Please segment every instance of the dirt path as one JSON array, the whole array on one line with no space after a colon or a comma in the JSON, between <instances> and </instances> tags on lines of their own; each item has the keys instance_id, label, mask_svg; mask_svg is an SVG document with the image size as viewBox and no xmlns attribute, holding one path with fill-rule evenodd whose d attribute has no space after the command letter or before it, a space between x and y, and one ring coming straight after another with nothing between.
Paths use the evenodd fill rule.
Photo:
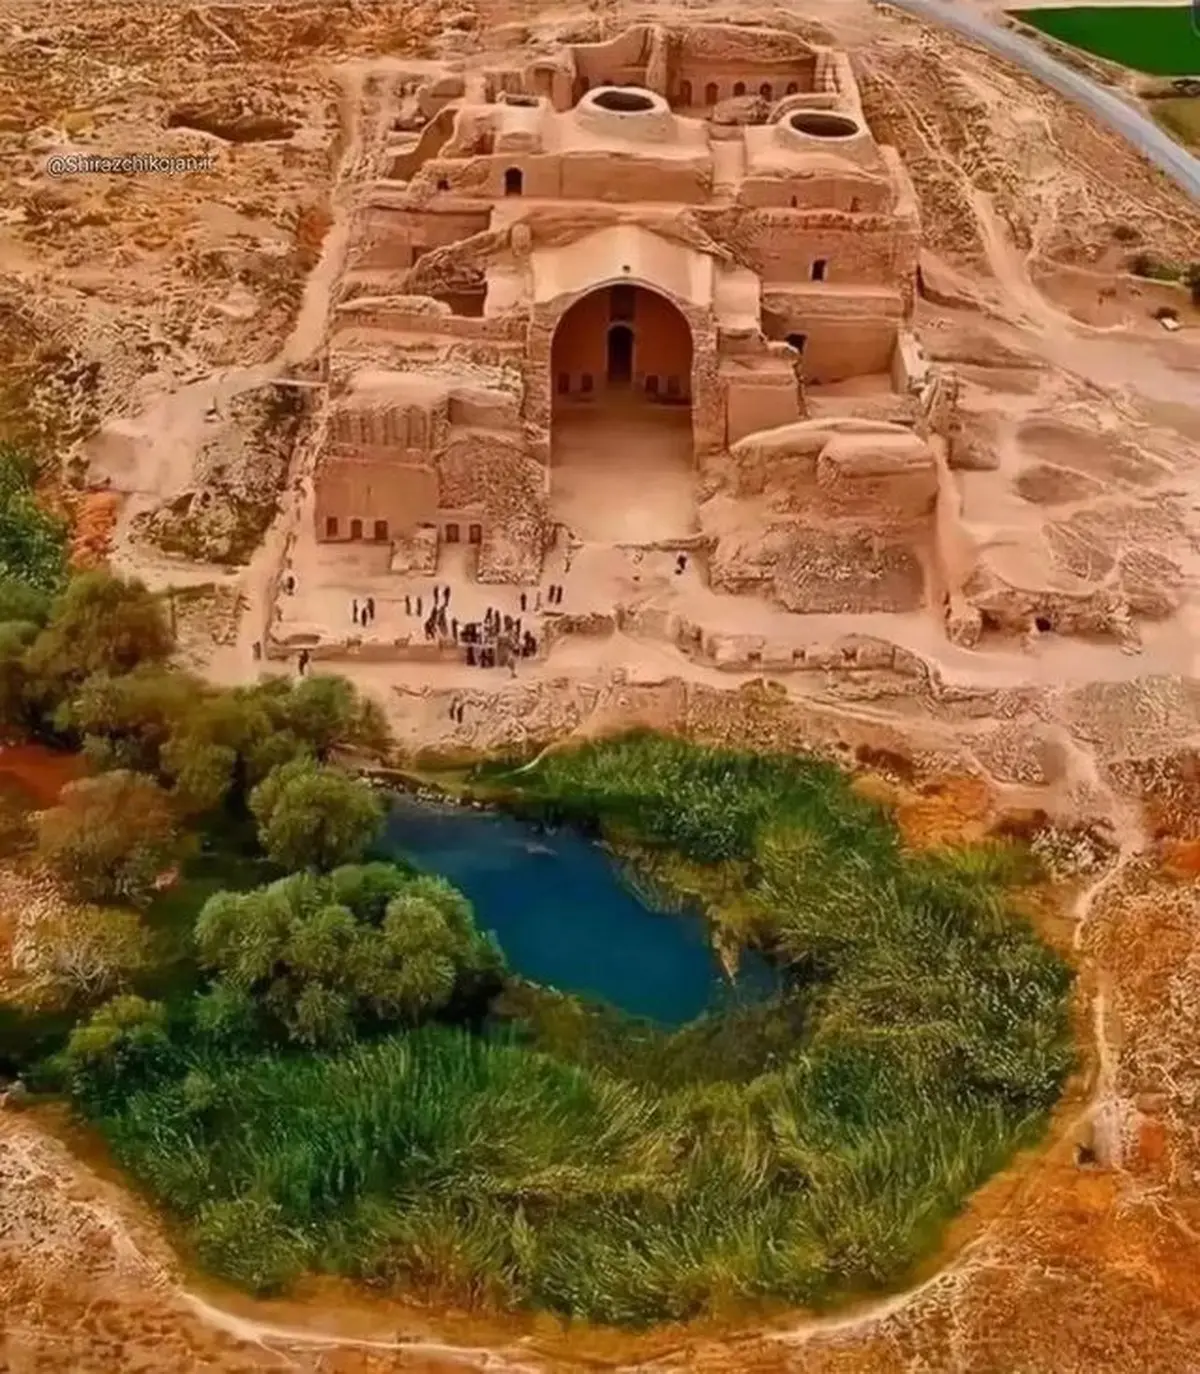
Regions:
<instances>
[{"instance_id":1,"label":"dirt path","mask_svg":"<svg viewBox=\"0 0 1200 1374\"><path fill-rule=\"evenodd\" d=\"M320 259L308 278L294 327L273 365L279 371L308 364L324 345L329 313L349 242L353 195L361 177L367 149L360 109L371 109L361 98L367 71L362 65L346 68L340 110L347 143L331 191L332 222L322 245ZM286 481L293 499L285 497L265 537L238 581L244 602L236 643L214 654L208 673L214 682L234 684L252 679L257 673L254 645L262 641L271 611L276 578L298 516L299 496L310 481L322 435L313 431L295 448Z\"/></svg>"}]
</instances>

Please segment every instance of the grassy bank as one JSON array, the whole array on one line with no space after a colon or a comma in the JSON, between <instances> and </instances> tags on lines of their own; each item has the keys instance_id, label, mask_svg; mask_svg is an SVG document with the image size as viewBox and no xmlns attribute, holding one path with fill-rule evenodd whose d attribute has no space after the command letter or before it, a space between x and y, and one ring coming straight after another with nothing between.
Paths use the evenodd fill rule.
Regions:
<instances>
[{"instance_id":1,"label":"grassy bank","mask_svg":"<svg viewBox=\"0 0 1200 1374\"><path fill-rule=\"evenodd\" d=\"M1200 34L1194 25L1189 5L1166 6L1131 6L1031 9L1013 11L1014 17L1051 37L1108 60L1151 75L1166 76L1200 75Z\"/></svg>"},{"instance_id":2,"label":"grassy bank","mask_svg":"<svg viewBox=\"0 0 1200 1374\"><path fill-rule=\"evenodd\" d=\"M534 1306L608 1322L642 1323L724 1310L767 1299L816 1304L902 1280L975 1187L1041 1131L1071 1063L1066 1010L1070 973L1013 911L1008 889L1027 875L1020 852L994 848L916 856L905 853L887 814L854 795L838 770L816 761L712 751L647 734L549 755L529 771L482 770L477 781L537 814L598 827L637 849L656 882L675 872L722 905L735 898L738 937L774 953L789 989L778 1002L668 1034L510 983L495 1007L505 1029L473 1033L449 1006L434 1022L398 1032L382 1028L313 1053L259 1039L217 1042L197 1019L180 1018L138 1073L90 1105L120 1162L184 1223L200 1258L219 1274L256 1289L276 1289L307 1268L332 1271L459 1301Z\"/></svg>"}]
</instances>

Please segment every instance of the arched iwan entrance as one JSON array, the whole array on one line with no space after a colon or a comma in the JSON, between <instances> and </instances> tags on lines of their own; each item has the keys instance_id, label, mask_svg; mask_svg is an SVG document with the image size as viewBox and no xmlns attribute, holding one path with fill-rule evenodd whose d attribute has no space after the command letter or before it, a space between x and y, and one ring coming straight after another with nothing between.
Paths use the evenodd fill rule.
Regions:
<instances>
[{"instance_id":1,"label":"arched iwan entrance","mask_svg":"<svg viewBox=\"0 0 1200 1374\"><path fill-rule=\"evenodd\" d=\"M689 321L672 301L652 289L631 283L617 283L596 288L573 303L558 321L551 347L551 503L554 516L586 540L636 543L667 539L693 532L695 520L695 475L692 404L693 342Z\"/></svg>"},{"instance_id":2,"label":"arched iwan entrance","mask_svg":"<svg viewBox=\"0 0 1200 1374\"><path fill-rule=\"evenodd\" d=\"M594 290L574 303L561 318L554 333L551 367L556 405L583 397L660 404L686 405L690 402L693 348L690 328L684 316L668 298L640 285L619 283Z\"/></svg>"}]
</instances>

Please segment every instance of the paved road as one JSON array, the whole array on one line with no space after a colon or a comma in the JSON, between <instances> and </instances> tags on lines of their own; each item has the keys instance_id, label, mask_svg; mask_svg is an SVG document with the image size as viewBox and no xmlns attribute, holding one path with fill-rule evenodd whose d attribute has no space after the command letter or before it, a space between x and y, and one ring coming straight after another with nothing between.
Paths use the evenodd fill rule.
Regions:
<instances>
[{"instance_id":1,"label":"paved road","mask_svg":"<svg viewBox=\"0 0 1200 1374\"><path fill-rule=\"evenodd\" d=\"M968 10L937 0L885 0L888 4L929 23L951 29L1019 66L1082 107L1126 139L1200 202L1200 160L1168 136L1149 118L1100 85L1054 59L1037 44Z\"/></svg>"}]
</instances>

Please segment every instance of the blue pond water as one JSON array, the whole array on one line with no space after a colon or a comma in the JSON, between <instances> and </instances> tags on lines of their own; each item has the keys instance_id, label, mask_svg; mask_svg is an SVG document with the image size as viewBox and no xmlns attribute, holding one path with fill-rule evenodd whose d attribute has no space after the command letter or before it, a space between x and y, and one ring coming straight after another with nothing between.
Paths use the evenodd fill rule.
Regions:
<instances>
[{"instance_id":1,"label":"blue pond water","mask_svg":"<svg viewBox=\"0 0 1200 1374\"><path fill-rule=\"evenodd\" d=\"M763 960L745 954L735 987L730 986L709 946L704 921L696 916L652 911L627 887L604 849L573 829L546 831L510 816L398 798L391 809L384 844L391 856L405 858L420 870L445 876L473 902L479 927L495 932L512 971L534 982L614 1005L627 1012L674 1028L730 1002L764 998L775 989L774 973Z\"/></svg>"}]
</instances>

